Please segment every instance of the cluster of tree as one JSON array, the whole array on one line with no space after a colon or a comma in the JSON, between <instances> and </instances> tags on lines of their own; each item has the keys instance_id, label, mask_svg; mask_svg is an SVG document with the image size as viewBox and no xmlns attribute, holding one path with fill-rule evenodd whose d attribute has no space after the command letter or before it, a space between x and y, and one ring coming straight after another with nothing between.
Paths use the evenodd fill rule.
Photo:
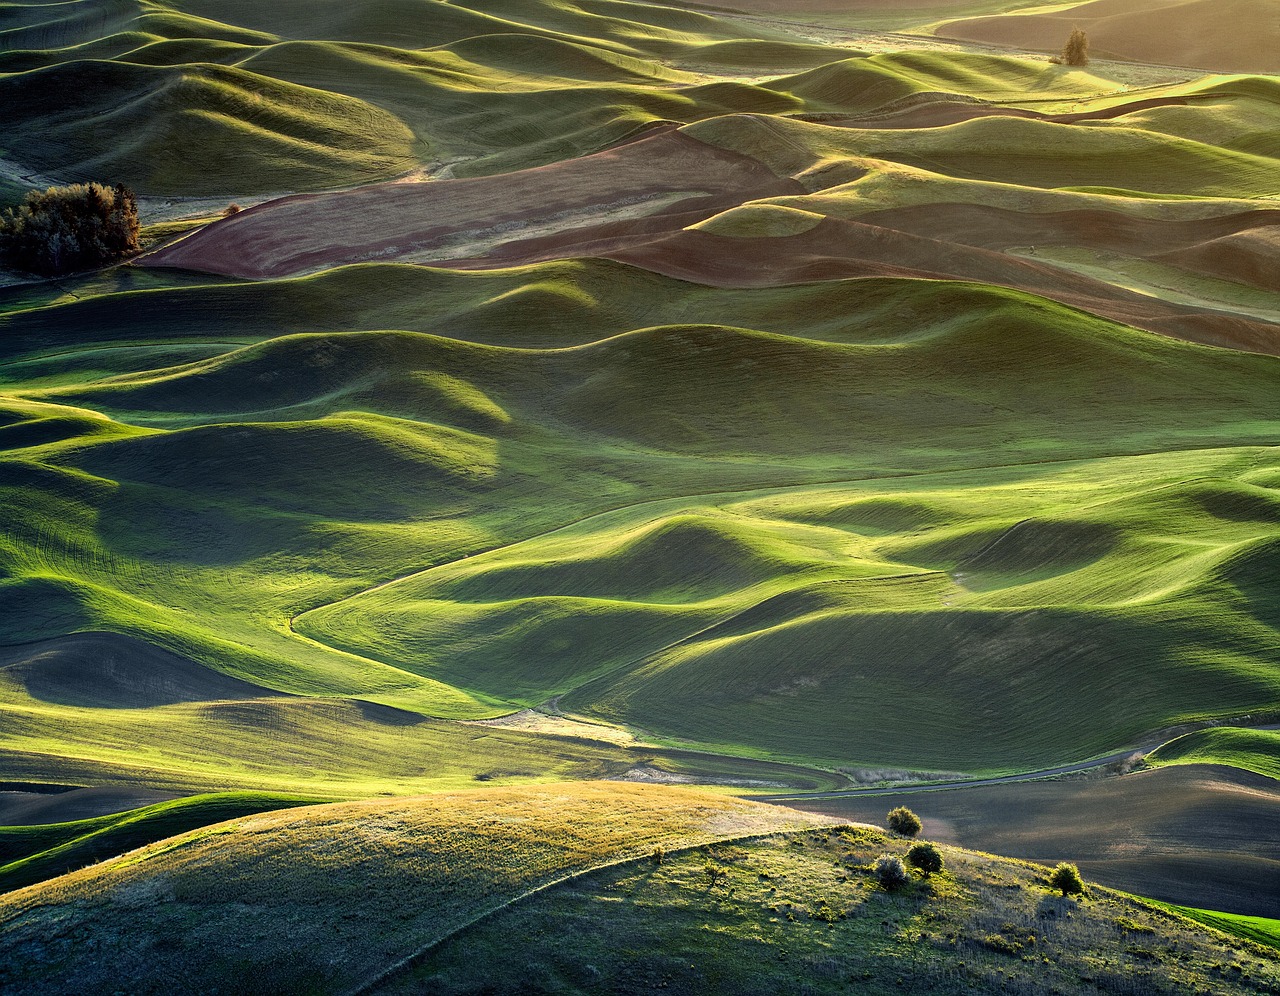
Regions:
<instances>
[{"instance_id":1,"label":"cluster of tree","mask_svg":"<svg viewBox=\"0 0 1280 996\"><path fill-rule=\"evenodd\" d=\"M878 859L873 868L873 873L885 891L893 891L905 887L911 880L907 865L919 871L925 879L944 868L943 856L933 843L917 842L912 844L906 855L906 864L897 856L885 855ZM1084 883L1076 865L1064 862L1056 867L1047 880L1051 888L1061 890L1062 896L1083 894ZM888 811L885 824L895 834L913 839L922 830L922 822L916 814L904 805Z\"/></svg>"},{"instance_id":2,"label":"cluster of tree","mask_svg":"<svg viewBox=\"0 0 1280 996\"><path fill-rule=\"evenodd\" d=\"M1077 26L1071 32L1060 56L1053 57L1050 61L1055 64L1079 67L1087 65L1089 61L1089 43L1086 33Z\"/></svg>"},{"instance_id":3,"label":"cluster of tree","mask_svg":"<svg viewBox=\"0 0 1280 996\"><path fill-rule=\"evenodd\" d=\"M88 183L30 191L18 208L9 208L0 215L0 258L8 265L24 271L51 276L97 267L129 257L140 251L137 203L134 193L122 184L112 187L96 183Z\"/></svg>"}]
</instances>

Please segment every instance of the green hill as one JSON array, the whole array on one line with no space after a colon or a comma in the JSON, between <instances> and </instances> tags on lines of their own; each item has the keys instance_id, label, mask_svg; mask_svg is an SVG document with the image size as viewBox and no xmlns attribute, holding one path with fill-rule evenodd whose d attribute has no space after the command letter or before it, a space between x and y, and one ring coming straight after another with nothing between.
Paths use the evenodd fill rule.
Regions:
<instances>
[{"instance_id":1,"label":"green hill","mask_svg":"<svg viewBox=\"0 0 1280 996\"><path fill-rule=\"evenodd\" d=\"M127 969L136 992L160 991L179 970L189 985L220 985L233 972L248 992L307 990L413 991L593 991L649 985L727 991L844 991L852 980L868 992L895 991L907 975L941 992L991 991L1049 983L1074 991L1097 982L1168 994L1205 986L1226 994L1275 984L1276 964L1258 948L1109 890L1091 887L1087 899L1061 899L1046 888L1044 868L944 846L944 872L895 894L881 891L869 872L878 855L905 853L907 842L868 827L825 824L789 811L671 788L569 784L535 791L483 790L410 800L365 802L248 816L173 838L53 882L0 897L0 949L5 951L0 985L35 993L67 986L96 989ZM97 952L110 948L110 968Z\"/></svg>"},{"instance_id":2,"label":"green hill","mask_svg":"<svg viewBox=\"0 0 1280 996\"><path fill-rule=\"evenodd\" d=\"M1256 772L1272 778L1280 778L1280 732L1269 730L1255 730L1226 727L1215 727L1183 735L1168 742L1147 756L1147 762L1154 765L1177 764L1223 764Z\"/></svg>"},{"instance_id":3,"label":"green hill","mask_svg":"<svg viewBox=\"0 0 1280 996\"><path fill-rule=\"evenodd\" d=\"M565 707L677 742L810 762L1007 770L1107 752L1156 726L1271 707L1275 601L1264 581L1278 505L1266 477L1273 440L1274 358L1195 346L1120 327L1019 293L948 282L850 281L734 292L695 286L607 263L556 263L479 275L370 265L301 280L132 292L13 312L6 319L12 407L4 469L13 494L1 605L18 640L50 639L79 628L124 633L269 691L355 697L437 717L482 718L565 695ZM176 772L191 767L194 712L158 741ZM38 742L78 739L98 719L73 722L45 702ZM1068 666L1088 707L1060 722L1054 681ZM296 332L317 326L378 328L408 316L428 332ZM720 315L762 330L692 323L635 329L635 323ZM188 344L222 353L156 369ZM923 740L900 722L907 715L934 717ZM238 772L249 746L227 746L226 762ZM991 674L1008 679L1000 696L989 695ZM97 340L67 346L86 327Z\"/></svg>"}]
</instances>

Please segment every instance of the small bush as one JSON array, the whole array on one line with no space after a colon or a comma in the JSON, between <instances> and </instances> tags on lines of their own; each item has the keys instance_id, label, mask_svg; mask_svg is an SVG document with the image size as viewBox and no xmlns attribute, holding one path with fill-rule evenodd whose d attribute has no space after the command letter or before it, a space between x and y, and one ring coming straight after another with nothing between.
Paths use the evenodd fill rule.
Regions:
<instances>
[{"instance_id":1,"label":"small bush","mask_svg":"<svg viewBox=\"0 0 1280 996\"><path fill-rule=\"evenodd\" d=\"M665 848L661 845L656 845L651 854L651 859L654 865L661 866L665 859Z\"/></svg>"},{"instance_id":2,"label":"small bush","mask_svg":"<svg viewBox=\"0 0 1280 996\"><path fill-rule=\"evenodd\" d=\"M1079 67L1087 65L1089 61L1088 50L1089 45L1086 33L1078 27L1074 27L1064 47L1059 63L1069 66Z\"/></svg>"},{"instance_id":3,"label":"small bush","mask_svg":"<svg viewBox=\"0 0 1280 996\"><path fill-rule=\"evenodd\" d=\"M137 206L135 195L124 185L109 187L95 182L29 192L20 206L6 210L0 217L0 257L9 265L28 272L53 276L96 267L132 256L140 251Z\"/></svg>"},{"instance_id":4,"label":"small bush","mask_svg":"<svg viewBox=\"0 0 1280 996\"><path fill-rule=\"evenodd\" d=\"M1056 866L1049 879L1049 884L1052 888L1061 890L1063 898L1069 894L1077 895L1083 893L1084 884L1076 865L1064 862Z\"/></svg>"},{"instance_id":5,"label":"small bush","mask_svg":"<svg viewBox=\"0 0 1280 996\"><path fill-rule=\"evenodd\" d=\"M905 806L899 806L890 811L887 815L887 825L890 830L902 836L913 837L917 835L922 828L922 824L917 815Z\"/></svg>"},{"instance_id":6,"label":"small bush","mask_svg":"<svg viewBox=\"0 0 1280 996\"><path fill-rule=\"evenodd\" d=\"M708 888L713 889L727 878L727 871L711 860L705 862L703 870L708 883Z\"/></svg>"},{"instance_id":7,"label":"small bush","mask_svg":"<svg viewBox=\"0 0 1280 996\"><path fill-rule=\"evenodd\" d=\"M884 855L877 860L874 866L873 873L882 888L886 891L895 891L904 887L910 883L910 877L902 861L896 856Z\"/></svg>"},{"instance_id":8,"label":"small bush","mask_svg":"<svg viewBox=\"0 0 1280 996\"><path fill-rule=\"evenodd\" d=\"M230 203L225 207L221 213L224 218L232 216L241 212L242 209L240 205L236 203Z\"/></svg>"},{"instance_id":9,"label":"small bush","mask_svg":"<svg viewBox=\"0 0 1280 996\"><path fill-rule=\"evenodd\" d=\"M912 845L907 854L906 860L908 864L921 871L926 880L931 874L942 871L943 866L943 857L933 843L919 842Z\"/></svg>"}]
</instances>

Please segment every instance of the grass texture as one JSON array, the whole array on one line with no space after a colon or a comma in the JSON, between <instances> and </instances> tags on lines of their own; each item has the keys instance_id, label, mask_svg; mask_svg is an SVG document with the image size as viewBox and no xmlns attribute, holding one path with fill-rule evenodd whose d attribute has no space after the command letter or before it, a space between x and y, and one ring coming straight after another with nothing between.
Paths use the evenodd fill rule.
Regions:
<instances>
[{"instance_id":1,"label":"grass texture","mask_svg":"<svg viewBox=\"0 0 1280 996\"><path fill-rule=\"evenodd\" d=\"M259 793L216 793L188 797L117 814L43 826L0 827L0 892L11 891L67 873L151 843L201 827L257 813L311 804L319 800L300 796Z\"/></svg>"},{"instance_id":2,"label":"grass texture","mask_svg":"<svg viewBox=\"0 0 1280 996\"><path fill-rule=\"evenodd\" d=\"M1250 992L1275 981L1276 963L1245 942L1200 931L1186 920L1092 885L1083 900L1061 899L1046 887L1046 868L944 846L944 872L892 895L881 890L868 873L879 854L904 854L908 843L871 827L825 826L785 810L672 788L567 784L544 790L491 790L308 808L240 818L161 842L53 882L0 897L0 944L5 952L3 982L35 993L70 984L91 989L107 983L97 949L108 945L116 971L136 965L138 992L159 991L175 971L193 985L215 984L233 972L253 991L470 991L482 984L499 991L594 991L650 985L742 992L844 991L852 981L869 992L895 991L899 978L925 979L938 991L1033 991L1046 981L1071 990L1099 979L1154 994L1208 986L1218 993Z\"/></svg>"},{"instance_id":3,"label":"grass texture","mask_svg":"<svg viewBox=\"0 0 1280 996\"><path fill-rule=\"evenodd\" d=\"M1227 727L1214 727L1181 736L1163 745L1147 757L1147 762L1154 765L1173 764L1221 764L1244 769L1273 778L1280 779L1280 732L1272 730L1252 730Z\"/></svg>"},{"instance_id":4,"label":"grass texture","mask_svg":"<svg viewBox=\"0 0 1280 996\"><path fill-rule=\"evenodd\" d=\"M10 312L4 322L8 410L0 472L11 509L0 610L15 645L84 630L119 632L182 658L184 681L209 670L248 683L231 697L297 696L218 711L199 690L165 703L136 698L139 676L114 711L66 698L74 667L1 669L7 750L109 762L95 732L108 723L131 745L150 741L147 767L208 780L222 763L237 787L285 788L244 768L270 730L285 730L322 771L337 772L346 730L375 729L444 758L442 720L485 718L564 695L567 709L641 729L665 742L810 763L1006 770L1107 753L1153 727L1274 707L1275 599L1265 581L1276 544L1274 358L1195 346L1128 329L1017 292L946 282L860 280L746 291L704 289L610 263L573 262L475 275L371 264L298 280L127 291ZM390 742L340 779L403 786L411 776ZM1065 719L1054 686L1066 665L1086 699ZM507 765L442 766L464 778Z\"/></svg>"}]
</instances>

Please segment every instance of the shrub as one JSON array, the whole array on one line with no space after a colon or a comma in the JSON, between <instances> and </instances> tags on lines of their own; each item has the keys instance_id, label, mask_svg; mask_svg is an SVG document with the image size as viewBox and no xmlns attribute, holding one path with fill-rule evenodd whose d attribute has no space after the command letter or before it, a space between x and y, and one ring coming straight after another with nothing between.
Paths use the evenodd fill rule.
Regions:
<instances>
[{"instance_id":1,"label":"shrub","mask_svg":"<svg viewBox=\"0 0 1280 996\"><path fill-rule=\"evenodd\" d=\"M234 215L240 213L242 209L240 205L236 203L230 203L225 207L221 213L222 217L229 217Z\"/></svg>"},{"instance_id":2,"label":"shrub","mask_svg":"<svg viewBox=\"0 0 1280 996\"><path fill-rule=\"evenodd\" d=\"M95 182L28 192L21 205L6 210L0 217L0 256L7 264L26 271L51 276L99 266L131 256L140 251L137 206L135 195L124 185L109 187Z\"/></svg>"},{"instance_id":3,"label":"shrub","mask_svg":"<svg viewBox=\"0 0 1280 996\"><path fill-rule=\"evenodd\" d=\"M1087 65L1089 61L1088 50L1088 41L1086 33L1078 27L1074 27L1064 47L1060 60L1061 64L1078 67Z\"/></svg>"},{"instance_id":4,"label":"shrub","mask_svg":"<svg viewBox=\"0 0 1280 996\"><path fill-rule=\"evenodd\" d=\"M1049 879L1049 884L1052 888L1061 890L1063 898L1069 894L1082 894L1084 889L1084 884L1076 865L1071 863L1061 862L1055 869Z\"/></svg>"},{"instance_id":5,"label":"shrub","mask_svg":"<svg viewBox=\"0 0 1280 996\"><path fill-rule=\"evenodd\" d=\"M922 828L922 824L917 815L905 806L899 806L887 813L887 825L890 830L897 834L908 837L914 837Z\"/></svg>"},{"instance_id":6,"label":"shrub","mask_svg":"<svg viewBox=\"0 0 1280 996\"><path fill-rule=\"evenodd\" d=\"M881 887L886 891L895 891L909 884L910 877L902 861L897 856L884 855L877 860L874 866L873 872Z\"/></svg>"},{"instance_id":7,"label":"shrub","mask_svg":"<svg viewBox=\"0 0 1280 996\"><path fill-rule=\"evenodd\" d=\"M906 859L907 863L921 871L926 879L933 873L942 871L943 865L943 857L933 843L919 842L912 845L907 854Z\"/></svg>"},{"instance_id":8,"label":"shrub","mask_svg":"<svg viewBox=\"0 0 1280 996\"><path fill-rule=\"evenodd\" d=\"M703 870L704 874L708 881L708 888L713 889L727 878L727 872L713 861L709 860L705 862Z\"/></svg>"}]
</instances>

